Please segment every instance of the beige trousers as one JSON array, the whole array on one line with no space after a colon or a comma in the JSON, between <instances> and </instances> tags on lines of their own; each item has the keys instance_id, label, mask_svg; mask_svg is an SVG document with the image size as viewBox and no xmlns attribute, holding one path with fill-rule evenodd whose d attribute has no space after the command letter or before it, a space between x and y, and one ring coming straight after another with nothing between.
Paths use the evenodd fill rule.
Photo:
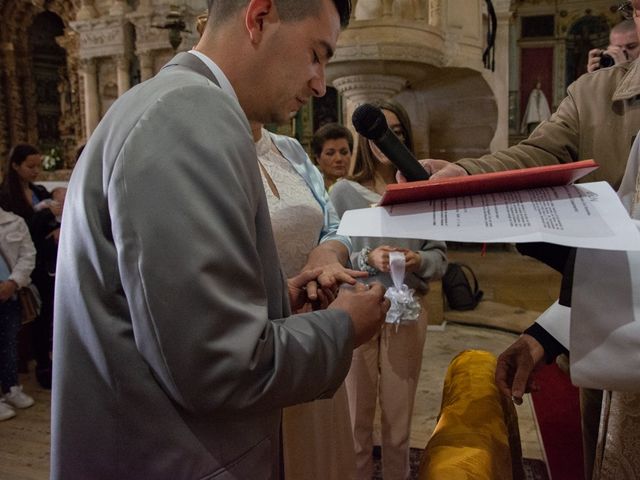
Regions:
<instances>
[{"instance_id":1,"label":"beige trousers","mask_svg":"<svg viewBox=\"0 0 640 480\"><path fill-rule=\"evenodd\" d=\"M382 458L384 480L406 480L410 475L409 463L410 429L414 402L422 361L422 355L427 329L427 312L424 308L416 322L404 322L398 326L386 324L374 338L354 351L352 365L345 381L348 397L355 447L357 476L358 480L370 480L373 472L372 450L373 446L373 426L377 400L379 401L381 416Z\"/></svg>"}]
</instances>

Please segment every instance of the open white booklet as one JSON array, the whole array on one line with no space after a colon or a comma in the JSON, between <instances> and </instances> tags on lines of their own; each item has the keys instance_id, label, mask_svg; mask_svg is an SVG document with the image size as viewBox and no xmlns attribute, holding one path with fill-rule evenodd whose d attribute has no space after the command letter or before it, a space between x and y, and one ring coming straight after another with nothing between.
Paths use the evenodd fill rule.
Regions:
<instances>
[{"instance_id":1,"label":"open white booklet","mask_svg":"<svg viewBox=\"0 0 640 480\"><path fill-rule=\"evenodd\" d=\"M612 250L640 250L640 235L614 190L605 182L590 183L457 197L347 211L343 216L338 234L352 236L413 238L463 242L502 243L546 242L576 247Z\"/></svg>"}]
</instances>

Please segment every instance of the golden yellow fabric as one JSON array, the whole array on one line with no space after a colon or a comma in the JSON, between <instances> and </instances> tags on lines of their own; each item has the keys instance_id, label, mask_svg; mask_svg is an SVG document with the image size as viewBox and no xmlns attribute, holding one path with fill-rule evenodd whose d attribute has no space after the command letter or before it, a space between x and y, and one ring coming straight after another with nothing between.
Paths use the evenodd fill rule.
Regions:
<instances>
[{"instance_id":1,"label":"golden yellow fabric","mask_svg":"<svg viewBox=\"0 0 640 480\"><path fill-rule=\"evenodd\" d=\"M487 351L463 351L452 360L445 379L441 409L437 425L426 447L420 468L419 480L497 480L509 480L513 479L509 434L505 419L502 398L495 385L494 378L496 363L496 357Z\"/></svg>"}]
</instances>

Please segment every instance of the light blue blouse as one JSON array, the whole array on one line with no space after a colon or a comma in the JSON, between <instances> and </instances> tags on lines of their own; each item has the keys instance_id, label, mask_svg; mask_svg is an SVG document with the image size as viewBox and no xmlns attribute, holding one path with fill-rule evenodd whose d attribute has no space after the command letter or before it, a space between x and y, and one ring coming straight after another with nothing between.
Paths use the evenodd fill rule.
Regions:
<instances>
[{"instance_id":1,"label":"light blue blouse","mask_svg":"<svg viewBox=\"0 0 640 480\"><path fill-rule=\"evenodd\" d=\"M320 205L324 215L324 221L319 240L319 244L331 240L337 240L344 244L351 255L352 245L349 237L338 235L337 230L340 222L340 218L332 204L328 194L324 186L324 180L319 170L315 167L305 151L298 141L292 138L286 136L269 133L274 144L296 171L305 181L316 199Z\"/></svg>"}]
</instances>

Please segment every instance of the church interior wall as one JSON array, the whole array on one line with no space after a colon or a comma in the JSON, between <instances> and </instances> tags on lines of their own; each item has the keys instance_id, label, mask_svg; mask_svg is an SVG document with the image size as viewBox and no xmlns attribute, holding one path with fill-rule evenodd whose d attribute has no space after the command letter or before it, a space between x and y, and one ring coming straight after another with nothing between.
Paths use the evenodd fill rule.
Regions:
<instances>
[{"instance_id":1,"label":"church interior wall","mask_svg":"<svg viewBox=\"0 0 640 480\"><path fill-rule=\"evenodd\" d=\"M437 79L431 78L398 95L396 99L406 107L411 118L416 140L416 154L422 158L438 158L448 160L477 156L488 153L490 144L495 132L497 121L497 106L491 89L480 73L464 69L447 69L442 72L442 77Z\"/></svg>"},{"instance_id":2,"label":"church interior wall","mask_svg":"<svg viewBox=\"0 0 640 480\"><path fill-rule=\"evenodd\" d=\"M404 87L390 94L407 106L414 121L419 155L453 160L497 150L523 137L519 130L524 102L531 88L529 54L540 48L552 52L544 70L551 70L543 88L553 109L565 95L567 83L567 60L572 51L567 39L573 25L586 16L601 18L610 26L619 20L616 0L493 0L499 23L494 72L482 66L481 52L486 45L488 14L484 0L358 0L353 21L369 25L385 39L396 29L398 38L404 38L421 21L422 38L437 44L425 46L432 66L426 75L409 78ZM26 34L35 16L47 10L57 14L64 24L64 35L55 39L67 53L66 77L59 84L60 104L65 117L60 120L60 143L67 166L71 165L75 150L124 89L155 74L175 53L168 41L168 30L159 28L169 13L171 4L178 3L189 32L184 32L179 50L186 50L196 43L195 17L203 11L204 0L34 0L30 2L0 0L0 14L8 27L0 31L0 58L4 67L0 75L0 158L5 159L11 145L20 142L38 143L37 97ZM545 37L522 38L522 18L549 15L555 20L553 33ZM312 111L305 109L298 120L280 131L302 135L303 143L307 143L315 125ZM335 116L348 123L355 103L338 88L340 99L334 103L344 108ZM341 75L358 74L358 62L345 62ZM95 92L88 91L87 76L95 68ZM121 66L124 58L128 73L123 81ZM391 63L387 75L402 62ZM388 17L382 17L389 5Z\"/></svg>"}]
</instances>

